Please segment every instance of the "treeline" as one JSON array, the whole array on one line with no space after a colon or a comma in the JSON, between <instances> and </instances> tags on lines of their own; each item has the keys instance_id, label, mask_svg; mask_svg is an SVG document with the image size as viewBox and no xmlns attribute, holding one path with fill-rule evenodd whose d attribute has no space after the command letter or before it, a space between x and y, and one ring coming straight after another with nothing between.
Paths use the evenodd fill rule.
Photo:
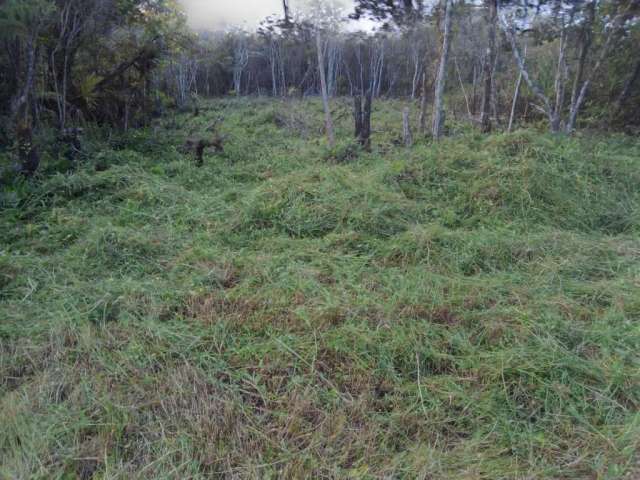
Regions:
<instances>
[{"instance_id":1,"label":"treeline","mask_svg":"<svg viewBox=\"0 0 640 480\"><path fill-rule=\"evenodd\" d=\"M507 128L517 122L546 119L551 130L571 133L585 108L589 109L589 119L601 121L597 126L631 126L640 124L640 26L638 22L640 2L632 0L614 1L583 0L571 1L511 2L494 0L476 1L439 1L427 9L426 2L361 0L356 15L360 17L373 16L381 27L376 33L347 33L337 18L328 18L327 13L298 19L267 22L258 33L231 32L218 39L217 51L226 50L224 57L231 60L231 68L222 69L232 81L218 80L217 85L229 88L215 94L292 96L322 94L320 71L325 71L328 96L354 96L370 93L372 98L387 97L421 99L421 130L430 130L428 119L438 107L432 104L440 102L439 89L449 98L446 112L475 123L485 132L496 126ZM322 36L323 68L318 65L315 33L319 28Z\"/></svg>"},{"instance_id":2,"label":"treeline","mask_svg":"<svg viewBox=\"0 0 640 480\"><path fill-rule=\"evenodd\" d=\"M454 1L423 2L419 0L360 0L354 13L342 11L327 0L314 1L306 11L292 14L287 0L283 0L283 16L267 18L256 32L238 30L197 34L188 30L186 19L175 0L5 0L0 3L0 107L2 144L17 155L22 172L29 174L37 170L39 161L33 138L34 131L45 125L56 129L72 146L79 127L91 121L123 129L147 125L153 118L172 108L194 108L200 97L228 95L267 95L277 97L323 95L328 133L331 142L330 97L353 96L356 134L363 145L367 144L372 101L383 96L415 100L419 110L418 125L404 125L437 138L443 134L446 116L475 123L485 133L494 128L510 129L522 122L545 121L552 131L571 133L582 119L593 127L630 127L640 125L640 0ZM374 18L376 32L352 32L343 19L350 14L352 18Z\"/></svg>"}]
</instances>

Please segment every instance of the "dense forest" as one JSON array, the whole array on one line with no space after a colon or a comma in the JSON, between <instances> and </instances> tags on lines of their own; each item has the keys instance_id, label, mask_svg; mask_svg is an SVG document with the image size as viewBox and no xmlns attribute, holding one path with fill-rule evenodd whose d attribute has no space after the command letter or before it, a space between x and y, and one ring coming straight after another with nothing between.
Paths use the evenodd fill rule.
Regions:
<instances>
[{"instance_id":1,"label":"dense forest","mask_svg":"<svg viewBox=\"0 0 640 480\"><path fill-rule=\"evenodd\" d=\"M637 479L640 473L640 0L280 0L273 14L256 22L196 30L186 0L0 0L0 478L117 479L121 478L534 479ZM211 0L212 4L250 10L257 0Z\"/></svg>"}]
</instances>

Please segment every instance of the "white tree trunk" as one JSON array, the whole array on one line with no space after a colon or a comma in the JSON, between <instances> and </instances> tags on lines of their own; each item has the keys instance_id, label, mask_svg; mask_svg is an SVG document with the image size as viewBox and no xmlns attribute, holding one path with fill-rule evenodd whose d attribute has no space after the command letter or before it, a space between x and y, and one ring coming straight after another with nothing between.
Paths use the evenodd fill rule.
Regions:
<instances>
[{"instance_id":1,"label":"white tree trunk","mask_svg":"<svg viewBox=\"0 0 640 480\"><path fill-rule=\"evenodd\" d=\"M413 137L410 124L410 111L409 107L405 107L403 111L403 140L406 147L411 147L413 144Z\"/></svg>"},{"instance_id":2,"label":"white tree trunk","mask_svg":"<svg viewBox=\"0 0 640 480\"><path fill-rule=\"evenodd\" d=\"M494 87L494 64L497 58L496 51L496 34L497 12L497 0L486 0L486 4L488 9L488 25L489 23L488 43L484 68L484 86L483 91L480 122L482 132L487 133L491 131L492 127L490 111L492 94Z\"/></svg>"},{"instance_id":3,"label":"white tree trunk","mask_svg":"<svg viewBox=\"0 0 640 480\"><path fill-rule=\"evenodd\" d=\"M611 50L614 43L614 39L617 34L620 27L624 20L624 14L622 13L616 16L613 21L606 39L595 64L589 75L582 84L577 97L571 107L565 130L568 135L573 132L579 111L585 99L592 80L595 75L599 70ZM637 0L632 4L640 5Z\"/></svg>"},{"instance_id":4,"label":"white tree trunk","mask_svg":"<svg viewBox=\"0 0 640 480\"><path fill-rule=\"evenodd\" d=\"M560 131L561 125L562 109L563 111L565 92L565 87L567 72L566 57L567 35L564 25L563 26L560 40L560 44L556 74L554 85L555 93L555 103L553 109L551 131L556 132Z\"/></svg>"},{"instance_id":5,"label":"white tree trunk","mask_svg":"<svg viewBox=\"0 0 640 480\"><path fill-rule=\"evenodd\" d=\"M328 140L330 147L335 146L335 140L333 128L333 124L331 115L325 70L324 52L322 42L321 34L319 30L316 30L316 44L318 64L320 78L322 99L325 117L325 127Z\"/></svg>"},{"instance_id":6,"label":"white tree trunk","mask_svg":"<svg viewBox=\"0 0 640 480\"><path fill-rule=\"evenodd\" d=\"M510 115L508 126L508 132L512 132L515 117L515 113L522 82L522 72L520 71L515 87L513 100ZM527 51L525 45L523 56L523 62L526 62L526 57Z\"/></svg>"},{"instance_id":7,"label":"white tree trunk","mask_svg":"<svg viewBox=\"0 0 640 480\"><path fill-rule=\"evenodd\" d=\"M432 133L434 140L439 140L443 133L445 120L444 101L444 92L446 84L446 77L450 47L451 28L452 18L452 4L451 0L443 0L445 5L443 36L442 48L435 88L433 114Z\"/></svg>"},{"instance_id":8,"label":"white tree trunk","mask_svg":"<svg viewBox=\"0 0 640 480\"><path fill-rule=\"evenodd\" d=\"M545 94L541 87L531 78L526 68L525 63L518 47L513 29L508 26L504 18L501 18L501 23L505 34L511 46L515 61L522 77L528 86L535 95L543 104L542 110L547 116L551 126L554 122L553 115L553 110L550 99Z\"/></svg>"},{"instance_id":9,"label":"white tree trunk","mask_svg":"<svg viewBox=\"0 0 640 480\"><path fill-rule=\"evenodd\" d=\"M456 57L454 55L454 63L459 81L462 92L464 97L467 110L468 117L472 122L474 120L470 105L469 98L465 89L460 70Z\"/></svg>"}]
</instances>

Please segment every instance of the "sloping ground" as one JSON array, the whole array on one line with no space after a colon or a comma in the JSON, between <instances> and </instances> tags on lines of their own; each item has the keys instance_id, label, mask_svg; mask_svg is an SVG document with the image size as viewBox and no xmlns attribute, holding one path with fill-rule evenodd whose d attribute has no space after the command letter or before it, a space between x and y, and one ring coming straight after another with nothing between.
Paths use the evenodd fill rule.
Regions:
<instances>
[{"instance_id":1,"label":"sloping ground","mask_svg":"<svg viewBox=\"0 0 640 480\"><path fill-rule=\"evenodd\" d=\"M322 146L319 103L285 105L256 100L211 103L197 119L182 115L155 132L137 132L104 146L80 172L52 177L5 196L0 218L0 478L485 478L637 478L640 437L640 142L627 138L553 138L531 130L487 138L461 130L439 145L396 146L394 130L402 109L388 102L375 113L378 146L369 155L344 142L331 152ZM176 149L187 135L199 132L223 115L226 154L209 156L201 169ZM349 137L346 106L337 107L340 137Z\"/></svg>"}]
</instances>

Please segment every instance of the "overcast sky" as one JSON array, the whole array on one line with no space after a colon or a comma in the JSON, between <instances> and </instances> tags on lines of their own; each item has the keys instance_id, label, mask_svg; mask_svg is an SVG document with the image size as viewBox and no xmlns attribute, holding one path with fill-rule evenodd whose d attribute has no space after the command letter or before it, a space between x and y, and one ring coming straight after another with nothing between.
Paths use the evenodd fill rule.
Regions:
<instances>
[{"instance_id":1,"label":"overcast sky","mask_svg":"<svg viewBox=\"0 0 640 480\"><path fill-rule=\"evenodd\" d=\"M198 29L217 28L221 26L246 24L250 27L255 26L259 21L272 14L282 14L282 0L179 0L186 9L191 26ZM290 0L293 11L302 4L305 0ZM354 0L340 0L346 5L352 4Z\"/></svg>"}]
</instances>

